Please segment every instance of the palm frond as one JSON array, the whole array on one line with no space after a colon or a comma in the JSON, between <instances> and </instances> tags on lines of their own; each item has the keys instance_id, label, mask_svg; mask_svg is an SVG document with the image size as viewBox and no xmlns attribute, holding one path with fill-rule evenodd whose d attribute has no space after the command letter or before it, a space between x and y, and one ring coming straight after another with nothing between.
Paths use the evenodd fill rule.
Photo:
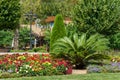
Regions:
<instances>
[{"instance_id":1,"label":"palm frond","mask_svg":"<svg viewBox=\"0 0 120 80\"><path fill-rule=\"evenodd\" d=\"M107 59L111 59L110 58L108 55L100 53L92 53L94 54L90 54L85 57L83 61L87 61L92 59L95 60Z\"/></svg>"},{"instance_id":2,"label":"palm frond","mask_svg":"<svg viewBox=\"0 0 120 80\"><path fill-rule=\"evenodd\" d=\"M94 53L98 51L103 51L108 49L108 46L107 46L109 43L108 39L107 39L102 36L98 34L93 35L88 38L87 38L86 34L82 34L80 37L76 34L74 34L72 38L73 39L66 37L62 38L56 41L56 43L54 43L53 48L54 52L61 54L63 53L63 56L65 52L67 54L65 54L67 58L67 59L71 60L74 64L74 61L76 65L77 64L84 63L91 59L96 59L96 60L104 58L107 58L107 55L101 54L96 53L98 54ZM76 61L76 60L80 60L81 61ZM81 62L82 61L84 62Z\"/></svg>"},{"instance_id":3,"label":"palm frond","mask_svg":"<svg viewBox=\"0 0 120 80\"><path fill-rule=\"evenodd\" d=\"M79 47L82 46L84 46L86 43L86 34L82 34L79 39L80 43L79 41Z\"/></svg>"}]
</instances>

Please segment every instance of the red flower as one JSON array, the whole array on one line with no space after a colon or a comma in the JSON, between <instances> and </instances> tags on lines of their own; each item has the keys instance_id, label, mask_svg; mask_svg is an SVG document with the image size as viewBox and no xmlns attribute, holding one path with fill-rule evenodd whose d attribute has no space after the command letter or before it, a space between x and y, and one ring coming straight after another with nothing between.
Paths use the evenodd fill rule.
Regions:
<instances>
[{"instance_id":1,"label":"red flower","mask_svg":"<svg viewBox=\"0 0 120 80\"><path fill-rule=\"evenodd\" d=\"M51 56L47 53L43 53L42 56L47 57Z\"/></svg>"},{"instance_id":2,"label":"red flower","mask_svg":"<svg viewBox=\"0 0 120 80\"><path fill-rule=\"evenodd\" d=\"M8 58L4 58L3 61L5 63L9 62L8 61Z\"/></svg>"},{"instance_id":3,"label":"red flower","mask_svg":"<svg viewBox=\"0 0 120 80\"><path fill-rule=\"evenodd\" d=\"M0 65L3 64L2 60L0 60Z\"/></svg>"},{"instance_id":4,"label":"red flower","mask_svg":"<svg viewBox=\"0 0 120 80\"><path fill-rule=\"evenodd\" d=\"M66 74L72 74L72 66L68 66L70 67L67 67Z\"/></svg>"},{"instance_id":5,"label":"red flower","mask_svg":"<svg viewBox=\"0 0 120 80\"><path fill-rule=\"evenodd\" d=\"M9 64L12 65L13 61L9 61Z\"/></svg>"}]
</instances>

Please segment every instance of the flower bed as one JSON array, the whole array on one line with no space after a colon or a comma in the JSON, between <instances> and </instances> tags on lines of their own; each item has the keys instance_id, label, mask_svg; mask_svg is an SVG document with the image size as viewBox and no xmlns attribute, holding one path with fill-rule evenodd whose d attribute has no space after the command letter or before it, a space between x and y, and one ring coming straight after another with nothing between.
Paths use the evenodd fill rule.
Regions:
<instances>
[{"instance_id":1,"label":"flower bed","mask_svg":"<svg viewBox=\"0 0 120 80\"><path fill-rule=\"evenodd\" d=\"M110 64L106 64L101 66L99 65L89 65L87 68L87 72L90 73L113 73L120 72L120 62L111 62Z\"/></svg>"},{"instance_id":2,"label":"flower bed","mask_svg":"<svg viewBox=\"0 0 120 80\"><path fill-rule=\"evenodd\" d=\"M52 59L50 55L48 54L30 54L27 53L23 54L13 54L9 55L11 54L0 55L0 69L1 73L7 72L10 73L14 73L21 74L21 76L35 76L50 75L54 75L67 74L71 74L72 72L72 68L68 61L66 61L62 59Z\"/></svg>"}]
</instances>

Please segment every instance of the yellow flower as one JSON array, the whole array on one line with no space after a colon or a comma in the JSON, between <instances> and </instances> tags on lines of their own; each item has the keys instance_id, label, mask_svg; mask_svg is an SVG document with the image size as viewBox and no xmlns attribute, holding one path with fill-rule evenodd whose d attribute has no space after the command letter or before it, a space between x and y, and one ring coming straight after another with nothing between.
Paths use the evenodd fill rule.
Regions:
<instances>
[{"instance_id":1,"label":"yellow flower","mask_svg":"<svg viewBox=\"0 0 120 80\"><path fill-rule=\"evenodd\" d=\"M44 65L51 65L51 63L47 61L42 64Z\"/></svg>"},{"instance_id":2,"label":"yellow flower","mask_svg":"<svg viewBox=\"0 0 120 80\"><path fill-rule=\"evenodd\" d=\"M26 59L25 56L20 56L16 59L21 59L22 60Z\"/></svg>"},{"instance_id":3,"label":"yellow flower","mask_svg":"<svg viewBox=\"0 0 120 80\"><path fill-rule=\"evenodd\" d=\"M16 63L16 60L12 61L15 63Z\"/></svg>"}]
</instances>

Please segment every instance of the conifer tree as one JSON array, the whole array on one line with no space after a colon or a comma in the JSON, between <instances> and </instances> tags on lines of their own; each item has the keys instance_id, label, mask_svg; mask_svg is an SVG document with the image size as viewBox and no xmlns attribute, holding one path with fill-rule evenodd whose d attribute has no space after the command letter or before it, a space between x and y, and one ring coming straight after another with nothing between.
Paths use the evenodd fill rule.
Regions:
<instances>
[{"instance_id":1,"label":"conifer tree","mask_svg":"<svg viewBox=\"0 0 120 80\"><path fill-rule=\"evenodd\" d=\"M52 31L50 42L50 51L52 51L52 45L59 39L64 37L65 35L66 37L66 32L64 24L63 19L61 14L57 14L59 15L56 15L53 28Z\"/></svg>"}]
</instances>

